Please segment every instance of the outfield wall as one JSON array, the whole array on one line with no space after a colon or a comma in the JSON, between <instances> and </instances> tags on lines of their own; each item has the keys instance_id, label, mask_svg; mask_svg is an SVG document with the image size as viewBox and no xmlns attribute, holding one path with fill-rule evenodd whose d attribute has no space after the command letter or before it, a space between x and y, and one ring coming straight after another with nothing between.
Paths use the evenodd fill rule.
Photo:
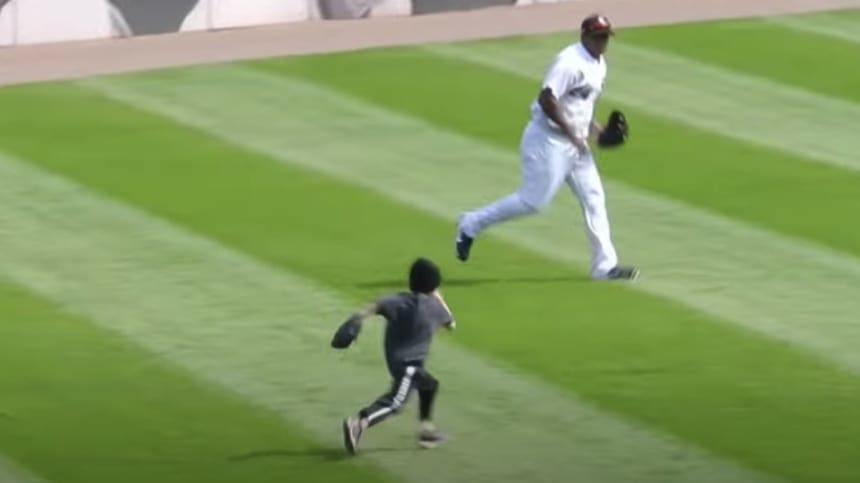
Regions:
<instances>
[{"instance_id":1,"label":"outfield wall","mask_svg":"<svg viewBox=\"0 0 860 483\"><path fill-rule=\"evenodd\" d=\"M201 31L313 20L354 19L383 16L408 16L491 7L531 5L537 3L555 3L574 0L0 0L0 46L9 46L78 40L116 38L187 31Z\"/></svg>"}]
</instances>

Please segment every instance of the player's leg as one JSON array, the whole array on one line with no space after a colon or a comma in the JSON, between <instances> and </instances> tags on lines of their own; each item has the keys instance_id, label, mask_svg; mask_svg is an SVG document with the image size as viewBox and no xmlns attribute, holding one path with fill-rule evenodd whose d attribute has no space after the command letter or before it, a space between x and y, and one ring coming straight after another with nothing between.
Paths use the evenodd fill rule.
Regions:
<instances>
[{"instance_id":1,"label":"player's leg","mask_svg":"<svg viewBox=\"0 0 860 483\"><path fill-rule=\"evenodd\" d=\"M591 153L574 160L572 169L566 178L567 183L578 200L582 210L592 258L591 277L595 279L615 279L634 278L639 273L635 268L618 266L618 257L611 238L610 227L602 181Z\"/></svg>"},{"instance_id":2,"label":"player's leg","mask_svg":"<svg viewBox=\"0 0 860 483\"><path fill-rule=\"evenodd\" d=\"M366 419L368 427L373 426L383 421L392 415L398 413L402 406L406 403L413 388L415 375L419 368L412 366L406 366L404 370L393 380L391 390L381 396L370 405L362 409L358 414L362 419Z\"/></svg>"},{"instance_id":3,"label":"player's leg","mask_svg":"<svg viewBox=\"0 0 860 483\"><path fill-rule=\"evenodd\" d=\"M438 391L439 385L438 381L430 374L422 368L416 373L415 382L415 387L418 393L419 399L419 428L418 437L419 445L425 448L433 448L444 442L444 436L437 429L433 421L433 405Z\"/></svg>"},{"instance_id":4,"label":"player's leg","mask_svg":"<svg viewBox=\"0 0 860 483\"><path fill-rule=\"evenodd\" d=\"M357 417L347 418L343 423L344 443L346 448L350 453L354 453L362 434L366 429L383 421L392 415L397 413L407 401L414 384L414 376L419 368L414 366L407 366L394 374L391 389L368 406L359 411Z\"/></svg>"},{"instance_id":5,"label":"player's leg","mask_svg":"<svg viewBox=\"0 0 860 483\"><path fill-rule=\"evenodd\" d=\"M529 124L524 133L520 148L521 154L521 184L518 190L476 210L470 211L461 215L458 224L455 244L457 256L460 260L467 261L473 240L483 231L493 225L516 218L536 213L550 202L559 188L569 168L569 155L562 144L554 142L538 127Z\"/></svg>"}]
</instances>

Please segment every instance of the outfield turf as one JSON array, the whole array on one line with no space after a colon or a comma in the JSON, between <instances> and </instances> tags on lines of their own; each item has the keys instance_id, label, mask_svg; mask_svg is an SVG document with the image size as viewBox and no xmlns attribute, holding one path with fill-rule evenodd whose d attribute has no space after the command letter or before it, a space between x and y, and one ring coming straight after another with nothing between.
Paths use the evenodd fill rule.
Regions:
<instances>
[{"instance_id":1,"label":"outfield turf","mask_svg":"<svg viewBox=\"0 0 860 483\"><path fill-rule=\"evenodd\" d=\"M597 284L587 281L588 252L577 204L564 187L546 214L495 228L477 241L468 265L453 259L453 223L458 213L510 192L520 180L516 146L545 63L570 37L557 35L277 59L0 88L0 179L0 307L12 315L0 327L0 481L6 461L35 479L92 483L122 481L563 481L860 481L860 299L860 231L854 222L860 209L859 104L860 11L814 15L814 24L787 17L621 30L609 50L609 80L599 114L616 107L627 112L632 138L622 150L599 153L615 240L623 260L643 268L637 284ZM418 254L440 261L460 330L440 338L430 367L442 382L437 419L452 441L438 452L419 452L413 443L414 408L368 433L359 458L343 458L338 421L387 388L377 327L370 326L355 350L336 355L327 346L332 331L347 313L383 291L402 289L406 265Z\"/></svg>"}]
</instances>

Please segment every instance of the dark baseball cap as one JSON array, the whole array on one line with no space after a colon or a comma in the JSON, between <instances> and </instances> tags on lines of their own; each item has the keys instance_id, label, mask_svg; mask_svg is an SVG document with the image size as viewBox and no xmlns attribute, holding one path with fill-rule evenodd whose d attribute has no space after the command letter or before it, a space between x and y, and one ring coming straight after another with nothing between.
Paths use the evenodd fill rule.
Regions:
<instances>
[{"instance_id":1,"label":"dark baseball cap","mask_svg":"<svg viewBox=\"0 0 860 483\"><path fill-rule=\"evenodd\" d=\"M602 15L596 14L586 17L581 24L581 32L586 35L605 33L609 35L614 35L614 31L608 18Z\"/></svg>"}]
</instances>

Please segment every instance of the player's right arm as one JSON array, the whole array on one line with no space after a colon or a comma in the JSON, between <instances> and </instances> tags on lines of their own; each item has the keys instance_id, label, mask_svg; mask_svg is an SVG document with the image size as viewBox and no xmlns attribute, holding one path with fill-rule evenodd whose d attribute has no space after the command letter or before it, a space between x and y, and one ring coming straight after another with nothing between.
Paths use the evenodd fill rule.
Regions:
<instances>
[{"instance_id":1,"label":"player's right arm","mask_svg":"<svg viewBox=\"0 0 860 483\"><path fill-rule=\"evenodd\" d=\"M375 316L380 315L389 320L393 319L398 308L402 302L402 294L396 293L383 295L369 304L361 311L360 311L353 315L356 317L361 317L361 320Z\"/></svg>"},{"instance_id":2,"label":"player's right arm","mask_svg":"<svg viewBox=\"0 0 860 483\"><path fill-rule=\"evenodd\" d=\"M379 306L374 303L362 309L352 313L349 317L345 322L345 324L354 324L359 327L361 327L366 319L376 315L379 313Z\"/></svg>"},{"instance_id":3,"label":"player's right arm","mask_svg":"<svg viewBox=\"0 0 860 483\"><path fill-rule=\"evenodd\" d=\"M385 315L385 309L386 299L382 298L367 305L363 308L352 313L348 320L360 325L367 319L379 315Z\"/></svg>"},{"instance_id":4,"label":"player's right arm","mask_svg":"<svg viewBox=\"0 0 860 483\"><path fill-rule=\"evenodd\" d=\"M539 105L548 118L554 122L562 131L565 136L578 148L581 153L585 153L589 149L586 141L578 137L570 125L564 118L559 99L575 85L577 75L558 58L552 64L546 74L538 100Z\"/></svg>"},{"instance_id":5,"label":"player's right arm","mask_svg":"<svg viewBox=\"0 0 860 483\"><path fill-rule=\"evenodd\" d=\"M362 329L364 320L370 317L380 313L380 304L377 302L369 305L362 309L351 314L349 318L340 325L334 335L331 342L332 347L339 349L344 349L350 346L358 337Z\"/></svg>"},{"instance_id":6,"label":"player's right arm","mask_svg":"<svg viewBox=\"0 0 860 483\"><path fill-rule=\"evenodd\" d=\"M356 316L360 317L362 320L380 314L380 307L379 303L375 302L368 305L363 309L357 312Z\"/></svg>"}]
</instances>

